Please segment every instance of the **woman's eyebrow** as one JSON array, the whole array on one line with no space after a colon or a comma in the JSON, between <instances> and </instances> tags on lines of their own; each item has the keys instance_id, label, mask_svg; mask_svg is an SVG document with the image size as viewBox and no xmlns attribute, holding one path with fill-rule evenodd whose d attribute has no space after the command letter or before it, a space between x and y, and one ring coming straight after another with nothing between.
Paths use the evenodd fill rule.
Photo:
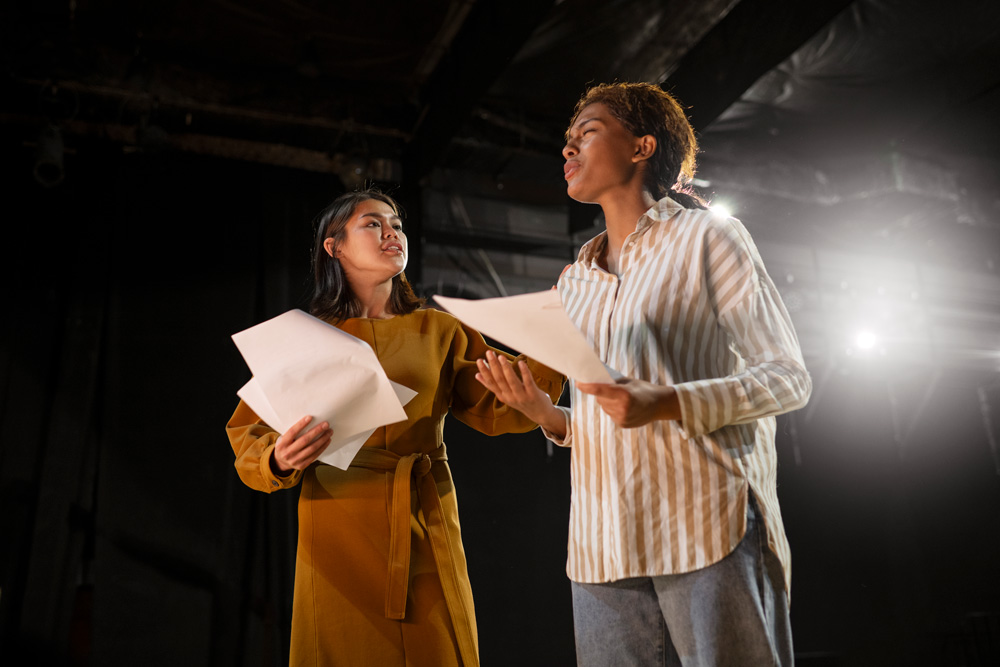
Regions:
<instances>
[{"instance_id":1,"label":"woman's eyebrow","mask_svg":"<svg viewBox=\"0 0 1000 667\"><path fill-rule=\"evenodd\" d=\"M566 132L567 139L574 131L578 131L584 126L591 122L595 121L599 122L603 122L602 118L596 117L590 117L590 118L579 120Z\"/></svg>"},{"instance_id":2,"label":"woman's eyebrow","mask_svg":"<svg viewBox=\"0 0 1000 667\"><path fill-rule=\"evenodd\" d=\"M402 222L402 219L398 216L394 214L390 214L388 215L376 212L369 212L361 215L360 217L361 219L370 218L375 218L381 221L381 220L386 219L395 221Z\"/></svg>"}]
</instances>

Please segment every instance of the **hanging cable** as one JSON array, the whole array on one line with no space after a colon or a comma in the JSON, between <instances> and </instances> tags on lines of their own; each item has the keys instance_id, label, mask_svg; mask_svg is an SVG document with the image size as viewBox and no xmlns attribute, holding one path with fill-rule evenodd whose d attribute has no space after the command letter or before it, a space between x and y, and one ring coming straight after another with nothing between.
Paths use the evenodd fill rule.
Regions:
<instances>
[{"instance_id":1,"label":"hanging cable","mask_svg":"<svg viewBox=\"0 0 1000 667\"><path fill-rule=\"evenodd\" d=\"M506 297L508 294L499 275L495 269L490 259L486 253L482 248L477 248L474 253L478 256L496 288L500 296ZM450 203L453 215L460 220L467 229L471 231L474 230L463 201L458 195L452 194L450 197Z\"/></svg>"}]
</instances>

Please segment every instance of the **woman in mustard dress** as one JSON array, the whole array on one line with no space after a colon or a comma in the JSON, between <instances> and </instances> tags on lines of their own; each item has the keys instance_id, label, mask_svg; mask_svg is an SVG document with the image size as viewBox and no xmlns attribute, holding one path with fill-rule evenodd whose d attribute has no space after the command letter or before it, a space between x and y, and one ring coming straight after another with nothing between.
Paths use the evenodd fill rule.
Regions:
<instances>
[{"instance_id":1,"label":"woman in mustard dress","mask_svg":"<svg viewBox=\"0 0 1000 667\"><path fill-rule=\"evenodd\" d=\"M443 424L447 412L486 435L528 431L536 426L522 414L501 403L476 379L477 363L490 349L481 336L445 312L422 308L403 275L408 250L397 204L382 192L364 191L342 195L318 216L314 255L315 289L311 305L312 313L371 345L389 379L418 392L405 407L408 420L381 427L368 439L346 471L316 462L337 426L324 422L304 432L311 419L308 415L282 435L272 430L242 400L226 427L240 477L251 488L268 493L302 484L298 509L299 528L293 606L290 664L295 666L348 665L444 667L479 665L476 619L460 531L456 498L443 440ZM538 363L528 362L533 378L556 401L565 378Z\"/></svg>"}]
</instances>

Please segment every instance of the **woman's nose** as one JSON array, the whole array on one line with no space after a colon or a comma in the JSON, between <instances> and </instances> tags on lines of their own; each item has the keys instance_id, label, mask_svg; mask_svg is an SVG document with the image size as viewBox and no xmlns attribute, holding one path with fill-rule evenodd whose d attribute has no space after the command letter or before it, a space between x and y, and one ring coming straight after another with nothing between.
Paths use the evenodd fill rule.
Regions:
<instances>
[{"instance_id":1,"label":"woman's nose","mask_svg":"<svg viewBox=\"0 0 1000 667\"><path fill-rule=\"evenodd\" d=\"M391 226L387 226L383 228L383 232L382 234L383 238L398 238L398 230Z\"/></svg>"},{"instance_id":2,"label":"woman's nose","mask_svg":"<svg viewBox=\"0 0 1000 667\"><path fill-rule=\"evenodd\" d=\"M562 150L562 154L565 159L569 159L576 155L577 151L575 147L569 143L567 143Z\"/></svg>"}]
</instances>

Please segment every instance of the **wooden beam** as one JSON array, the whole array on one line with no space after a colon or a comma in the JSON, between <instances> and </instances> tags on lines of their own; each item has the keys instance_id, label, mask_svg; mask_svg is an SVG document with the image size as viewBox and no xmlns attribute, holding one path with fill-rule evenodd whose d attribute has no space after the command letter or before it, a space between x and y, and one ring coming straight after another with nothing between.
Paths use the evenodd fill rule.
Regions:
<instances>
[{"instance_id":1,"label":"wooden beam","mask_svg":"<svg viewBox=\"0 0 1000 667\"><path fill-rule=\"evenodd\" d=\"M402 163L403 175L399 197L407 212L407 225L410 242L410 260L408 266L408 278L418 286L422 277L422 181L438 163L449 143L470 116L482 97L554 4L554 0L479 0L467 15L448 52L442 56L423 89L421 110L410 141L404 150Z\"/></svg>"},{"instance_id":2,"label":"wooden beam","mask_svg":"<svg viewBox=\"0 0 1000 667\"><path fill-rule=\"evenodd\" d=\"M469 13L461 29L456 35L449 52L442 58L424 88L421 115L404 158L404 178L419 180L428 174L436 165L450 141L468 119L481 98L517 53L554 4L554 0L479 0Z\"/></svg>"},{"instance_id":3,"label":"wooden beam","mask_svg":"<svg viewBox=\"0 0 1000 667\"><path fill-rule=\"evenodd\" d=\"M696 131L702 131L742 96L745 91L762 76L785 60L851 4L854 0L742 0L689 51L682 57L673 71L661 86L676 96L685 107L690 107L689 116Z\"/></svg>"}]
</instances>

